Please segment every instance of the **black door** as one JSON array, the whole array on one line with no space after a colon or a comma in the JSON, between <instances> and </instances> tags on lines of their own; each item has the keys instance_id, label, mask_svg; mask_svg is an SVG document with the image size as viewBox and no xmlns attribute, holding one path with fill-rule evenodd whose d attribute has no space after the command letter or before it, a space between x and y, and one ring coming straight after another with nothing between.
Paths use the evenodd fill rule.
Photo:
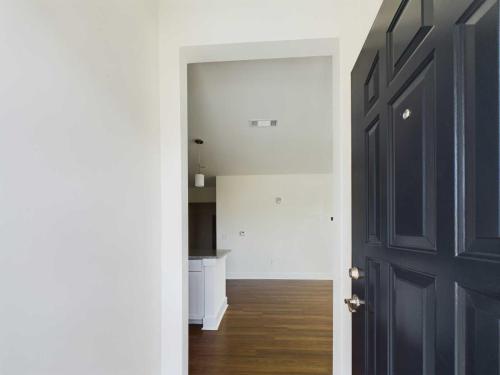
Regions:
<instances>
[{"instance_id":1,"label":"black door","mask_svg":"<svg viewBox=\"0 0 500 375\"><path fill-rule=\"evenodd\" d=\"M391 374L404 375L500 375L500 212L499 55L499 0L385 0L352 73L352 107L353 265L361 270L361 277L351 283L353 291L363 302L353 314L353 373L371 375Z\"/></svg>"}]
</instances>

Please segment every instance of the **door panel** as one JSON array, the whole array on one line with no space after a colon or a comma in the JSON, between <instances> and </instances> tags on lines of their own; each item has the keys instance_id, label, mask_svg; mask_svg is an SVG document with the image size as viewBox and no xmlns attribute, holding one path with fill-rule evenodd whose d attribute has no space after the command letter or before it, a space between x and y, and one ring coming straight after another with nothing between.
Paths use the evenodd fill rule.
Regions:
<instances>
[{"instance_id":1,"label":"door panel","mask_svg":"<svg viewBox=\"0 0 500 375\"><path fill-rule=\"evenodd\" d=\"M379 156L380 152L380 121L378 116L366 130L365 139L367 161L365 162L370 166L366 170L367 206L367 213L366 217L367 221L367 243L378 245L381 241L380 230L381 232L380 219L380 179L379 166L380 160Z\"/></svg>"},{"instance_id":2,"label":"door panel","mask_svg":"<svg viewBox=\"0 0 500 375\"><path fill-rule=\"evenodd\" d=\"M464 202L460 201L459 242L459 252L464 255L491 258L500 258L500 192L498 188L500 167L499 155L500 151L498 123L499 119L498 64L499 45L497 28L499 17L499 1L489 0L482 2L476 1L469 7L456 26L456 46L458 67L461 73L458 78L460 114L459 130L460 140L459 156L464 172L461 178L459 198L464 197Z\"/></svg>"},{"instance_id":3,"label":"door panel","mask_svg":"<svg viewBox=\"0 0 500 375\"><path fill-rule=\"evenodd\" d=\"M396 13L389 27L387 35L389 60L389 68L391 78L400 70L420 44L431 29L433 20L433 0L403 0Z\"/></svg>"},{"instance_id":4,"label":"door panel","mask_svg":"<svg viewBox=\"0 0 500 375\"><path fill-rule=\"evenodd\" d=\"M389 200L390 207L389 214L390 246L429 250L435 250L436 214L435 136L435 97L434 93L435 79L434 60L424 64L404 87L403 91L390 103L391 113L389 132L390 191Z\"/></svg>"},{"instance_id":5,"label":"door panel","mask_svg":"<svg viewBox=\"0 0 500 375\"><path fill-rule=\"evenodd\" d=\"M382 267L381 263L373 259L367 259L366 268L366 281L367 285L366 292L366 320L365 324L366 330L366 362L365 367L367 373L375 375L383 374L387 374L387 359L386 352L387 338L385 332L379 328L383 322L383 318L385 314L383 298L381 294L382 282Z\"/></svg>"},{"instance_id":6,"label":"door panel","mask_svg":"<svg viewBox=\"0 0 500 375\"><path fill-rule=\"evenodd\" d=\"M436 337L435 322L436 307L435 280L433 276L426 275L416 271L408 270L397 267L392 267L391 272L392 297L391 302L391 342L392 374L419 375L433 375L435 371L435 341Z\"/></svg>"},{"instance_id":7,"label":"door panel","mask_svg":"<svg viewBox=\"0 0 500 375\"><path fill-rule=\"evenodd\" d=\"M376 54L367 77L364 88L365 96L364 105L365 109L365 113L368 113L373 106L377 101L379 97L380 83L380 77L379 56L380 55Z\"/></svg>"},{"instance_id":8,"label":"door panel","mask_svg":"<svg viewBox=\"0 0 500 375\"><path fill-rule=\"evenodd\" d=\"M457 287L457 336L458 340L457 353L457 375L498 374L500 373L500 300L498 297L492 297L458 286Z\"/></svg>"},{"instance_id":9,"label":"door panel","mask_svg":"<svg viewBox=\"0 0 500 375\"><path fill-rule=\"evenodd\" d=\"M352 265L364 270L364 278L352 279L352 291L364 301L353 315L353 375L500 375L500 189L499 0L385 0L352 72Z\"/></svg>"}]
</instances>

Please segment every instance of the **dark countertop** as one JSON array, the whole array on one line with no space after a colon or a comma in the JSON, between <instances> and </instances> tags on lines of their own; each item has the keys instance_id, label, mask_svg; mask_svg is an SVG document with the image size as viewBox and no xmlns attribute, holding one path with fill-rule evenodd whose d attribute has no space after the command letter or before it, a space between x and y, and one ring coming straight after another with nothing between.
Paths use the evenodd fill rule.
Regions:
<instances>
[{"instance_id":1,"label":"dark countertop","mask_svg":"<svg viewBox=\"0 0 500 375\"><path fill-rule=\"evenodd\" d=\"M190 250L189 260L211 259L218 259L223 257L227 255L232 251L230 250L224 249L212 250L206 251L208 250L199 249L201 250ZM211 251L214 254L210 254Z\"/></svg>"}]
</instances>

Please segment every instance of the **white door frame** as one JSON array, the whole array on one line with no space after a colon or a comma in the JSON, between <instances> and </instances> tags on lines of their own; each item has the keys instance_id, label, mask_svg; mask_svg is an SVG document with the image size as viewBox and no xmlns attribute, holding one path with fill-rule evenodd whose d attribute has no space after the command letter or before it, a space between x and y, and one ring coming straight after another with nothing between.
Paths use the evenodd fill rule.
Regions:
<instances>
[{"instance_id":1,"label":"white door frame","mask_svg":"<svg viewBox=\"0 0 500 375\"><path fill-rule=\"evenodd\" d=\"M180 48L180 94L180 129L174 132L180 135L181 165L169 159L169 143L162 136L162 163L164 174L162 188L162 281L162 375L188 375L188 221L187 217L188 195L188 179L187 84L187 65L194 63L322 56L331 56L333 72L332 92L333 122L333 145L334 205L332 209L334 220L334 264L334 336L333 341L334 375L344 375L350 373L351 363L351 331L350 316L343 305L343 297L350 294L350 281L346 276L346 270L350 263L350 238L344 234L350 232L350 203L345 201L350 195L350 155L344 155L346 144L350 144L350 132L341 127L341 95L339 42L337 38L264 42L219 45L189 46ZM172 204L178 209L182 204L182 216L173 223L169 208ZM180 190L181 202L174 202L169 197L173 190L178 198ZM170 133L163 128L176 124L162 124L162 133ZM182 176L180 180L168 176Z\"/></svg>"}]
</instances>

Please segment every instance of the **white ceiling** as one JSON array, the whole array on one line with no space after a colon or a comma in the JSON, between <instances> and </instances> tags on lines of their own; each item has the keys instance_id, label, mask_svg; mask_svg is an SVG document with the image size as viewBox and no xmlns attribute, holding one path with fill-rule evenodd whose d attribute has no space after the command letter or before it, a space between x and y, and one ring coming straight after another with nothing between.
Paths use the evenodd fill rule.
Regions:
<instances>
[{"instance_id":1,"label":"white ceiling","mask_svg":"<svg viewBox=\"0 0 500 375\"><path fill-rule=\"evenodd\" d=\"M189 172L191 183L197 168L197 146L192 142L196 138L201 138L206 142L201 148L202 165L207 166L203 171L208 177L208 185L213 185L213 175L331 173L332 166L332 66L330 57L298 58L190 64L188 68ZM278 126L270 128L251 128L248 122L252 119L278 119Z\"/></svg>"}]
</instances>

